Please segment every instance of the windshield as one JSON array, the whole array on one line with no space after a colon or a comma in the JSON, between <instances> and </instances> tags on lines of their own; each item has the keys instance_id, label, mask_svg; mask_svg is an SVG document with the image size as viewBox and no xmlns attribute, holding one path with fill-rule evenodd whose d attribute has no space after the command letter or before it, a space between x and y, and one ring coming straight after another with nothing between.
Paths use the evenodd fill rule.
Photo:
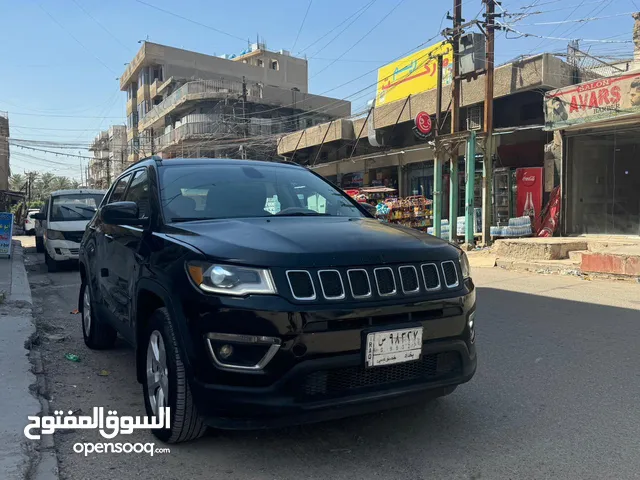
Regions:
<instances>
[{"instance_id":1,"label":"windshield","mask_svg":"<svg viewBox=\"0 0 640 480\"><path fill-rule=\"evenodd\" d=\"M331 185L304 169L265 165L256 163L256 166L223 164L180 167L166 167L161 170L161 197L164 214L168 222L211 219L286 216L332 216L363 217L362 213L352 201Z\"/></svg>"},{"instance_id":2,"label":"windshield","mask_svg":"<svg viewBox=\"0 0 640 480\"><path fill-rule=\"evenodd\" d=\"M90 220L94 214L103 197L103 194L72 194L68 195L63 195L52 197L52 201L50 219L51 222L62 221L67 221Z\"/></svg>"}]
</instances>

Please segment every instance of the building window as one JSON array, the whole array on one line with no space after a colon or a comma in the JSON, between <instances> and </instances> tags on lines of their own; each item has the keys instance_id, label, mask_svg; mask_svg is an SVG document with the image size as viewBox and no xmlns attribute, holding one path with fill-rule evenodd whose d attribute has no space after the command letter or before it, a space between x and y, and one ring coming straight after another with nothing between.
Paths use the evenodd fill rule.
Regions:
<instances>
[{"instance_id":1,"label":"building window","mask_svg":"<svg viewBox=\"0 0 640 480\"><path fill-rule=\"evenodd\" d=\"M162 66L158 66L153 68L153 80L163 81L163 70Z\"/></svg>"},{"instance_id":2,"label":"building window","mask_svg":"<svg viewBox=\"0 0 640 480\"><path fill-rule=\"evenodd\" d=\"M144 67L140 72L138 78L138 83L141 88L144 85L148 85L149 83L149 69L148 67Z\"/></svg>"},{"instance_id":3,"label":"building window","mask_svg":"<svg viewBox=\"0 0 640 480\"><path fill-rule=\"evenodd\" d=\"M264 64L263 60L259 59L257 61L257 66L262 67L264 66Z\"/></svg>"},{"instance_id":4,"label":"building window","mask_svg":"<svg viewBox=\"0 0 640 480\"><path fill-rule=\"evenodd\" d=\"M271 69L274 70L279 70L279 64L277 60L272 60L271 63Z\"/></svg>"},{"instance_id":5,"label":"building window","mask_svg":"<svg viewBox=\"0 0 640 480\"><path fill-rule=\"evenodd\" d=\"M127 118L127 127L130 128L136 128L138 125L138 116L137 112L132 112Z\"/></svg>"}]
</instances>

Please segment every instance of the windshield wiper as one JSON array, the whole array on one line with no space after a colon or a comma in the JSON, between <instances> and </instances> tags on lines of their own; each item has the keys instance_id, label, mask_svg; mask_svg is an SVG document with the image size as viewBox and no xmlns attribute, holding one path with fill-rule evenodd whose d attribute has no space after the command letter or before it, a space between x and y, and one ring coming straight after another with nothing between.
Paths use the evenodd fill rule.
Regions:
<instances>
[{"instance_id":1,"label":"windshield wiper","mask_svg":"<svg viewBox=\"0 0 640 480\"><path fill-rule=\"evenodd\" d=\"M274 216L279 217L285 217L304 216L331 216L330 214L322 213L297 212L293 212L291 213L277 214Z\"/></svg>"},{"instance_id":2,"label":"windshield wiper","mask_svg":"<svg viewBox=\"0 0 640 480\"><path fill-rule=\"evenodd\" d=\"M72 208L65 205L60 205L61 208L64 208L73 213L81 217L82 218L87 218L86 216Z\"/></svg>"},{"instance_id":3,"label":"windshield wiper","mask_svg":"<svg viewBox=\"0 0 640 480\"><path fill-rule=\"evenodd\" d=\"M170 218L170 223L188 222L192 221L217 220L217 218L209 217L178 217L174 218Z\"/></svg>"}]
</instances>

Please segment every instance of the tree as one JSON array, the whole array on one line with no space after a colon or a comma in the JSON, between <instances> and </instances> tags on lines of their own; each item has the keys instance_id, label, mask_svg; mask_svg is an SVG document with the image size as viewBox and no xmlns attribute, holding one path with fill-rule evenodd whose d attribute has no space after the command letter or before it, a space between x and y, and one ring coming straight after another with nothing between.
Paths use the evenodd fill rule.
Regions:
<instances>
[{"instance_id":1,"label":"tree","mask_svg":"<svg viewBox=\"0 0 640 480\"><path fill-rule=\"evenodd\" d=\"M9 181L10 185L10 190L15 191L20 191L24 186L26 182L26 178L24 175L20 174L12 174Z\"/></svg>"},{"instance_id":2,"label":"tree","mask_svg":"<svg viewBox=\"0 0 640 480\"><path fill-rule=\"evenodd\" d=\"M53 191L52 184L55 177L52 173L48 172L44 172L40 177L35 183L35 186L33 191L32 198L44 201L49 194Z\"/></svg>"}]
</instances>

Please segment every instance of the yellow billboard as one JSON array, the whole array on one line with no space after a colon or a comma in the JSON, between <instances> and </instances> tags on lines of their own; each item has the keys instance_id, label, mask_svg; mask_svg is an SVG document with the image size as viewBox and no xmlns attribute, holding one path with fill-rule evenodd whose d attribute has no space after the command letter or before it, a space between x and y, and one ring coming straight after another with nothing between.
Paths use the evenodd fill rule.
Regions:
<instances>
[{"instance_id":1,"label":"yellow billboard","mask_svg":"<svg viewBox=\"0 0 640 480\"><path fill-rule=\"evenodd\" d=\"M378 77L376 101L377 106L404 99L410 95L437 88L437 59L438 55L443 55L443 85L451 85L453 70L453 51L450 43L440 43L414 53L402 59L382 67L378 71Z\"/></svg>"}]
</instances>

